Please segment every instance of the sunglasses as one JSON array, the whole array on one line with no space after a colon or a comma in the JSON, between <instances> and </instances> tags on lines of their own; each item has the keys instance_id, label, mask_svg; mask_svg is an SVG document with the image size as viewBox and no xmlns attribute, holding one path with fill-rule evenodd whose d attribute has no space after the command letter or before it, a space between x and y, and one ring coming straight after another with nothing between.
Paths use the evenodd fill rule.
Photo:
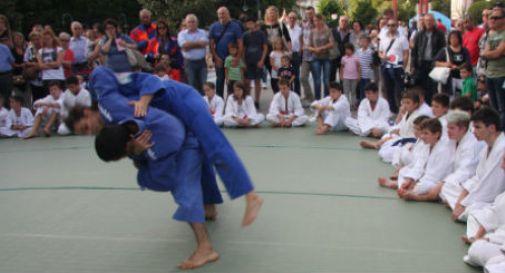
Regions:
<instances>
[{"instance_id":1,"label":"sunglasses","mask_svg":"<svg viewBox=\"0 0 505 273\"><path fill-rule=\"evenodd\" d=\"M504 18L504 16L492 16L488 18L491 20L499 20Z\"/></svg>"}]
</instances>

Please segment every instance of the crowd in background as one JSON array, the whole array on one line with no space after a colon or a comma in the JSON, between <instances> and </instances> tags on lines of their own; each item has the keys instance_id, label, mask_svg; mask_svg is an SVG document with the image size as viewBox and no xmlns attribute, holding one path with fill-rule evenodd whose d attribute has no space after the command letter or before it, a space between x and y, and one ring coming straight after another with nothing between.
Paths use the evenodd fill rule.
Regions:
<instances>
[{"instance_id":1,"label":"crowd in background","mask_svg":"<svg viewBox=\"0 0 505 273\"><path fill-rule=\"evenodd\" d=\"M127 34L113 18L86 28L79 22L72 22L68 31L55 34L50 25L35 25L27 36L11 29L6 16L0 15L0 122L0 136L31 138L42 133L49 137L55 131L63 135L72 132L62 121L76 105L89 106L97 99L92 89L87 91L87 80L95 67L102 65L112 69L120 82L133 70L153 73L165 80L173 80L186 83L202 94L217 125L228 127L260 127L265 120L274 127L299 127L311 122L316 122L316 134L347 130L356 135L376 138L360 142L363 148L377 149L380 157L395 167L396 171L390 178L378 178L379 185L396 189L400 197L408 200L427 201L443 200L453 211L452 218L457 221L468 221L468 231L464 241L472 244L464 262L485 267L491 272L504 265L505 222L503 218L505 183L504 163L505 139L501 131L505 126L505 8L499 4L483 11L481 25L468 15L456 21L450 30L430 13L419 16L419 20L410 24L395 19L392 10L386 10L376 24L364 25L358 21L351 22L345 14L339 17L337 27L329 27L322 15L316 13L313 7L304 8L301 15L296 11L281 12L274 6L268 7L262 20L253 16L234 19L226 7L217 9L217 21L206 30L200 28L196 14L187 14L179 29L171 29L166 20L153 20L150 10L142 9L139 14L140 24ZM261 95L268 81L274 94L269 107L262 114ZM215 70L216 82L209 82L207 78L211 70Z\"/></svg>"}]
</instances>

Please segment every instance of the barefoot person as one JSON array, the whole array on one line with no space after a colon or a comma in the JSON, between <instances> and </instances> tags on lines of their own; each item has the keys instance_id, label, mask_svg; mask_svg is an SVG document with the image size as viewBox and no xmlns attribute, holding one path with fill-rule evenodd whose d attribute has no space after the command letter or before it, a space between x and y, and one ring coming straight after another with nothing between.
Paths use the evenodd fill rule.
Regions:
<instances>
[{"instance_id":1,"label":"barefoot person","mask_svg":"<svg viewBox=\"0 0 505 273\"><path fill-rule=\"evenodd\" d=\"M331 131L342 131L347 129L345 122L346 119L351 116L351 108L348 100L345 95L342 94L342 88L340 84L333 82L329 86L330 91L328 96L311 104L311 108L315 111L315 115L317 118L317 122L318 126L315 132L318 135L323 135Z\"/></svg>"},{"instance_id":2,"label":"barefoot person","mask_svg":"<svg viewBox=\"0 0 505 273\"><path fill-rule=\"evenodd\" d=\"M188 131L194 134L200 144L206 160L204 164L209 171L214 171L210 166L214 166L221 178L231 199L245 196L246 206L242 225L246 226L253 223L261 207L263 200L255 191L251 180L244 166L235 151L209 113L208 108L198 92L191 87L171 80L162 81L155 76L145 73L131 73L118 79L109 68L100 67L95 69L91 77L90 84L98 95L100 106L103 99L112 94L121 94L129 99L138 100L134 103L135 116L139 117L145 115L148 105L158 108L177 117L186 127Z\"/></svg>"},{"instance_id":3,"label":"barefoot person","mask_svg":"<svg viewBox=\"0 0 505 273\"><path fill-rule=\"evenodd\" d=\"M267 115L267 120L271 123L273 127L280 127L284 128L297 127L304 126L308 119L305 113L301 103L300 97L294 92L290 90L290 82L282 78L279 82L279 87L280 93L275 94L271 102L269 112Z\"/></svg>"}]
</instances>

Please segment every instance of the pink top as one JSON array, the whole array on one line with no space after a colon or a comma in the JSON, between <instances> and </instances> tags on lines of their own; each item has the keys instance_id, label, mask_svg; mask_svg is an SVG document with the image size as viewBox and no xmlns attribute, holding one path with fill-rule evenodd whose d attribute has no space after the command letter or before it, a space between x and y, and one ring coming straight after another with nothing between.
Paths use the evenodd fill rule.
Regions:
<instances>
[{"instance_id":1,"label":"pink top","mask_svg":"<svg viewBox=\"0 0 505 273\"><path fill-rule=\"evenodd\" d=\"M349 57L350 56L344 55L342 58L341 63L343 66L343 79L359 80L359 58L355 55L357 54L353 54L353 55Z\"/></svg>"}]
</instances>

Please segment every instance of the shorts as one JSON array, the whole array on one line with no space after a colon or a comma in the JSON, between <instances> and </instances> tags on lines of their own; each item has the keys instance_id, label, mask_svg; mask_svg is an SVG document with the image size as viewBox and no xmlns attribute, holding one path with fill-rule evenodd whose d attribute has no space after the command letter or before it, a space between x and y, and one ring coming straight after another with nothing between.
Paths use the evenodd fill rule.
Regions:
<instances>
[{"instance_id":1,"label":"shorts","mask_svg":"<svg viewBox=\"0 0 505 273\"><path fill-rule=\"evenodd\" d=\"M251 80L258 80L262 79L264 71L264 69L258 68L256 64L252 65L249 65L249 63L246 67L246 79Z\"/></svg>"}]
</instances>

